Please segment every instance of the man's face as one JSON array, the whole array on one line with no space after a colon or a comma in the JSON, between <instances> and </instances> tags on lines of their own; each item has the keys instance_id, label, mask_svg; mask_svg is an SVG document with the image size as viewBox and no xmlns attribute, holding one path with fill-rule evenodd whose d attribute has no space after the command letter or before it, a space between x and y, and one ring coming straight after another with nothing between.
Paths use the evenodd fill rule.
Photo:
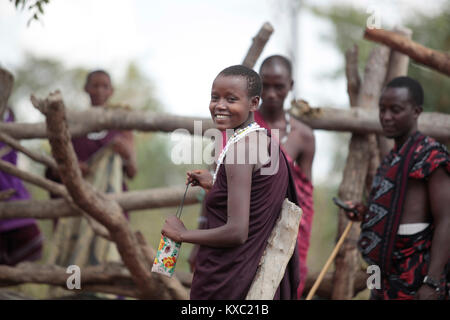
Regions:
<instances>
[{"instance_id":1,"label":"man's face","mask_svg":"<svg viewBox=\"0 0 450 320\"><path fill-rule=\"evenodd\" d=\"M422 108L417 106L411 101L408 89L403 87L397 88L391 88L389 87L384 89L379 101L379 119L385 135L389 138L395 138L403 136L408 133L417 126L417 120Z\"/></svg>"},{"instance_id":2,"label":"man's face","mask_svg":"<svg viewBox=\"0 0 450 320\"><path fill-rule=\"evenodd\" d=\"M266 65L260 70L260 74L262 81L263 86L262 93L262 105L267 109L283 109L284 100L293 86L293 81L286 67L280 63L274 63L272 64Z\"/></svg>"},{"instance_id":3,"label":"man's face","mask_svg":"<svg viewBox=\"0 0 450 320\"><path fill-rule=\"evenodd\" d=\"M95 73L91 75L91 76L88 82L85 87L85 91L89 94L91 101L92 106L104 106L113 93L113 89L111 83L110 78L106 75L102 73Z\"/></svg>"},{"instance_id":4,"label":"man's face","mask_svg":"<svg viewBox=\"0 0 450 320\"><path fill-rule=\"evenodd\" d=\"M236 76L218 76L213 83L209 108L213 120L219 130L234 129L243 125L248 121L251 112L256 110L259 102L259 97L248 98L247 81L244 77Z\"/></svg>"}]
</instances>

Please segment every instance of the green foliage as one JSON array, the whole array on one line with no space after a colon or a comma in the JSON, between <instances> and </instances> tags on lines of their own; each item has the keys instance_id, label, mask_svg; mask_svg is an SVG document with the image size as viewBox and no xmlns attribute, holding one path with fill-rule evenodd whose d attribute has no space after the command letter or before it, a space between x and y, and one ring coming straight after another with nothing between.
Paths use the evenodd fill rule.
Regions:
<instances>
[{"instance_id":1,"label":"green foliage","mask_svg":"<svg viewBox=\"0 0 450 320\"><path fill-rule=\"evenodd\" d=\"M44 13L44 6L48 4L51 0L36 0L32 1L28 0L10 0L15 6L18 10L20 6L22 10L25 8L32 13L32 17L28 21L27 25L29 25L33 20L38 21L40 18Z\"/></svg>"}]
</instances>

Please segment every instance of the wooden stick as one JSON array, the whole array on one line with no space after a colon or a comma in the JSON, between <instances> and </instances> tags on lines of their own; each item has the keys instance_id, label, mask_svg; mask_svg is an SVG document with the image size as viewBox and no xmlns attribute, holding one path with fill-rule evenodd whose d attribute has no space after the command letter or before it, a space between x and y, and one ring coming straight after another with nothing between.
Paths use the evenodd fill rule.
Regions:
<instances>
[{"instance_id":1,"label":"wooden stick","mask_svg":"<svg viewBox=\"0 0 450 320\"><path fill-rule=\"evenodd\" d=\"M325 264L318 277L305 300L311 300L320 284L326 273L329 267L336 256L345 239L350 231L353 223L351 220L347 225L338 242L332 252L330 256Z\"/></svg>"},{"instance_id":2,"label":"wooden stick","mask_svg":"<svg viewBox=\"0 0 450 320\"><path fill-rule=\"evenodd\" d=\"M381 43L395 50L405 54L417 62L434 69L450 77L450 56L446 53L430 49L394 32L381 29L365 29L364 38L376 42Z\"/></svg>"},{"instance_id":3,"label":"wooden stick","mask_svg":"<svg viewBox=\"0 0 450 320\"><path fill-rule=\"evenodd\" d=\"M1 141L8 145L12 148L23 153L33 160L34 160L42 164L55 170L57 170L57 167L55 161L50 157L43 153L38 153L32 150L30 150L21 145L20 142L6 134L2 132L0 132L0 141Z\"/></svg>"},{"instance_id":4,"label":"wooden stick","mask_svg":"<svg viewBox=\"0 0 450 320\"><path fill-rule=\"evenodd\" d=\"M271 23L265 22L257 34L254 38L251 46L248 51L246 56L241 64L250 68L253 68L257 60L261 54L265 46L274 30Z\"/></svg>"}]
</instances>

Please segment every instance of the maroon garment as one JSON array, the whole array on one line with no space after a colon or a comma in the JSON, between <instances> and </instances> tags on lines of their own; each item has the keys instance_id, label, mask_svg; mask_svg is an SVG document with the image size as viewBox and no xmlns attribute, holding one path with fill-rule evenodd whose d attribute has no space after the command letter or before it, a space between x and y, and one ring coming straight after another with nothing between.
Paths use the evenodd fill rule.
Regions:
<instances>
[{"instance_id":1,"label":"maroon garment","mask_svg":"<svg viewBox=\"0 0 450 320\"><path fill-rule=\"evenodd\" d=\"M4 264L12 266L24 261L35 261L40 259L42 254L43 238L37 224L33 224L0 233L0 265Z\"/></svg>"},{"instance_id":2,"label":"maroon garment","mask_svg":"<svg viewBox=\"0 0 450 320\"><path fill-rule=\"evenodd\" d=\"M250 203L249 231L248 238L244 244L230 248L217 248L205 246L200 246L196 262L190 297L194 300L212 299L217 300L243 300L246 296L256 273L259 262L267 244L268 239L280 214L283 200L287 197L294 203L298 203L295 192L295 188L289 173L289 167L284 156L280 151L279 158L279 171L273 175L261 175L260 170L253 172ZM205 208L207 220L207 228L215 228L224 225L227 220L227 200L228 196L225 166L221 164L213 187L206 197ZM276 294L274 299L297 299L297 289L299 281L298 270L298 250L296 245L294 253L286 269L285 275Z\"/></svg>"},{"instance_id":3,"label":"maroon garment","mask_svg":"<svg viewBox=\"0 0 450 320\"><path fill-rule=\"evenodd\" d=\"M303 212L301 221L299 227L298 239L297 243L299 252L300 266L300 283L298 289L298 296L301 297L302 295L308 271L307 262L307 256L310 244L310 240L314 213L313 192L313 186L310 180L305 175L295 161L285 152L286 157L289 163L299 202ZM259 111L255 111L254 116L255 120L260 126L265 128L270 131L270 127L263 118Z\"/></svg>"},{"instance_id":4,"label":"maroon garment","mask_svg":"<svg viewBox=\"0 0 450 320\"><path fill-rule=\"evenodd\" d=\"M100 139L94 139L95 135L90 135L81 137L77 137L72 139L72 143L76 154L79 161L84 162L88 161L96 152L105 147L109 144L116 135L121 132L114 130L104 131L100 133L96 133L97 136L98 134L98 138L103 137Z\"/></svg>"}]
</instances>

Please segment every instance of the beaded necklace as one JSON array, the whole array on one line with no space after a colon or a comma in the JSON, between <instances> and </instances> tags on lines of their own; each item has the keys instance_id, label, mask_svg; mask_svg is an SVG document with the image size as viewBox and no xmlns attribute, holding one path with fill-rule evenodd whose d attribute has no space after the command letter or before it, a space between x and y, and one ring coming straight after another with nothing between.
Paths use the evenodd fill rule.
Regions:
<instances>
[{"instance_id":1,"label":"beaded necklace","mask_svg":"<svg viewBox=\"0 0 450 320\"><path fill-rule=\"evenodd\" d=\"M285 112L286 130L286 134L281 140L281 144L285 144L291 131L290 116L291 115L287 112Z\"/></svg>"},{"instance_id":2,"label":"beaded necklace","mask_svg":"<svg viewBox=\"0 0 450 320\"><path fill-rule=\"evenodd\" d=\"M255 131L260 131L265 130L265 129L259 126L256 122L252 122L247 127L236 130L229 140L227 142L225 146L219 156L218 161L217 159L217 164L213 177L213 185L215 182L216 178L220 165L222 164L229 147L244 137L248 134Z\"/></svg>"}]
</instances>

